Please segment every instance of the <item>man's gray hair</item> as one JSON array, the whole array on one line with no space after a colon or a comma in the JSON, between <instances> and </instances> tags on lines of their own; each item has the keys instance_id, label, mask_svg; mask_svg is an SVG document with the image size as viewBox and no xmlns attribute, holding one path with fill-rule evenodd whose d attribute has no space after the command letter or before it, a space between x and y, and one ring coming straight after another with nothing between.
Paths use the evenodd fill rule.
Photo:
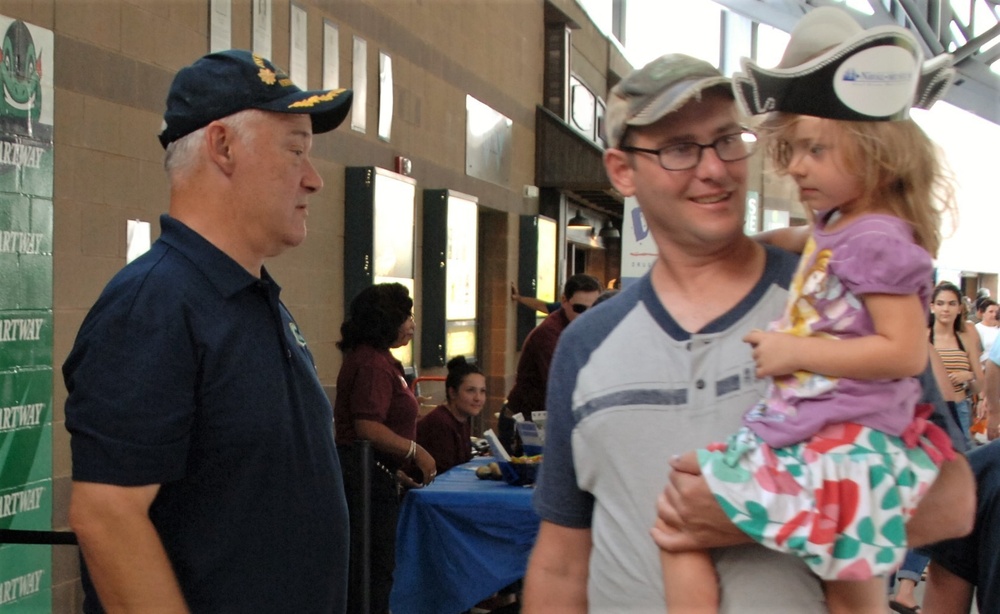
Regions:
<instances>
[{"instance_id":1,"label":"man's gray hair","mask_svg":"<svg viewBox=\"0 0 1000 614\"><path fill-rule=\"evenodd\" d=\"M165 150L164 167L169 180L173 181L183 177L193 168L198 156L199 146L204 137L207 126L195 131L169 144ZM263 116L266 112L255 109L247 109L223 118L218 121L226 126L239 136L248 141L252 141L255 135L254 131L247 129L248 125L256 118Z\"/></svg>"}]
</instances>

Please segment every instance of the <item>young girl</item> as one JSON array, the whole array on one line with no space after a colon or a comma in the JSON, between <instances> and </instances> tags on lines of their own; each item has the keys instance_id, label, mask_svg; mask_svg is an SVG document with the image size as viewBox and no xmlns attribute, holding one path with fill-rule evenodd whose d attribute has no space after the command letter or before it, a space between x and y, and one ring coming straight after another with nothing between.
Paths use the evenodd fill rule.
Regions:
<instances>
[{"instance_id":1,"label":"young girl","mask_svg":"<svg viewBox=\"0 0 1000 614\"><path fill-rule=\"evenodd\" d=\"M791 286L785 314L769 330L748 333L759 377L773 377L765 398L744 416L744 427L726 442L695 452L705 480L731 521L763 546L799 555L824 582L830 612L885 612L885 575L896 569L906 550L905 522L937 474L936 464L952 452L942 440L940 450L919 437L913 413L921 392L915 377L928 366L928 345L922 333L932 278L931 256L939 247L940 206L951 208L950 188L937 161L933 144L913 121L849 121L799 113L813 101L782 98L761 80L742 92L737 79L737 98L750 92L768 104L742 100L752 110L773 111L762 130L777 171L791 176L798 186L802 203L814 217L814 228ZM702 552L662 554L668 613L715 611L719 592L709 554ZM790 63L788 59L817 39L815 28L843 18L837 9L811 11L794 31L783 61L791 80L810 79L810 70L849 63L859 34L829 51ZM856 117L856 103L848 112L838 107L836 85L829 87L830 103L816 111L835 117ZM806 96L823 98L814 81Z\"/></svg>"}]
</instances>

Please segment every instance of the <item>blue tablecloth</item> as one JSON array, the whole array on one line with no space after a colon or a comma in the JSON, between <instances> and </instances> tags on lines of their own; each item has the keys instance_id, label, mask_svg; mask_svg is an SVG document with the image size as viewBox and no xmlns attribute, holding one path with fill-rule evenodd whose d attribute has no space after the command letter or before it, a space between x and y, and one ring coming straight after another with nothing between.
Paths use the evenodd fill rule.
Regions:
<instances>
[{"instance_id":1,"label":"blue tablecloth","mask_svg":"<svg viewBox=\"0 0 1000 614\"><path fill-rule=\"evenodd\" d=\"M429 487L410 491L404 498L398 524L396 566L390 605L394 614L458 614L524 576L530 551L536 538L540 519L531 507L532 488L510 486L503 481L479 480L475 475L475 468L494 460L484 457L453 468L440 476Z\"/></svg>"}]
</instances>

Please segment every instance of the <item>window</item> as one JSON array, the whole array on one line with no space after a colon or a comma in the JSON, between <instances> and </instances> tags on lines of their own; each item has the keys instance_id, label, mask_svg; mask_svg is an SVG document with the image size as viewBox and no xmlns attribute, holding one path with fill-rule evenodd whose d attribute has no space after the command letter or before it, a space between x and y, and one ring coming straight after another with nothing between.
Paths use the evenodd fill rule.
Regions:
<instances>
[{"instance_id":1,"label":"window","mask_svg":"<svg viewBox=\"0 0 1000 614\"><path fill-rule=\"evenodd\" d=\"M595 116L595 96L588 88L575 78L571 77L570 81L571 99L571 109L570 113L573 126L593 140L594 136Z\"/></svg>"}]
</instances>

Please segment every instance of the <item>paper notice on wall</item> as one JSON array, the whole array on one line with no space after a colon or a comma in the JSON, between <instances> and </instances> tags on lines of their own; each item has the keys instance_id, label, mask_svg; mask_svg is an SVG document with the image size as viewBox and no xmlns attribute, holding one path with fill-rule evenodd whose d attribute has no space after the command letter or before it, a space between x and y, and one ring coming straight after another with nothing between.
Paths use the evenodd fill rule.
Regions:
<instances>
[{"instance_id":1,"label":"paper notice on wall","mask_svg":"<svg viewBox=\"0 0 1000 614\"><path fill-rule=\"evenodd\" d=\"M131 262L138 257L150 249L151 239L151 230L150 223L137 220L127 220L127 245L126 264Z\"/></svg>"},{"instance_id":2,"label":"paper notice on wall","mask_svg":"<svg viewBox=\"0 0 1000 614\"><path fill-rule=\"evenodd\" d=\"M211 0L210 5L210 15L209 19L210 37L210 52L216 52L230 49L232 46L232 9L231 0Z\"/></svg>"}]
</instances>

